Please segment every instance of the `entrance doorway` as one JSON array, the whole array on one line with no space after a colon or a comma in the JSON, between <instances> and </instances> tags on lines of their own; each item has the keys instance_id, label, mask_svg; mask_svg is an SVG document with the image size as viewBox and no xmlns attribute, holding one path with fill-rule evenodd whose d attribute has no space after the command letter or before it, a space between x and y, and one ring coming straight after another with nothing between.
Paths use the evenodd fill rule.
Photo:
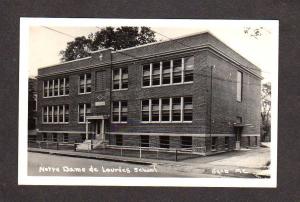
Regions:
<instances>
[{"instance_id":1,"label":"entrance doorway","mask_svg":"<svg viewBox=\"0 0 300 202\"><path fill-rule=\"evenodd\" d=\"M95 139L104 139L105 124L104 119L96 119L94 120L95 136L96 136Z\"/></svg>"}]
</instances>

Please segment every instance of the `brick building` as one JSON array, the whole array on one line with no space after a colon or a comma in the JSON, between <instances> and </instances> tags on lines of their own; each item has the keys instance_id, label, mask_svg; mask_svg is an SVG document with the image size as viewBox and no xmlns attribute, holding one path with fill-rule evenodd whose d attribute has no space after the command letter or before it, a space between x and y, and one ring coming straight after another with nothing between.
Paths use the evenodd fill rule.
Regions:
<instances>
[{"instance_id":1,"label":"brick building","mask_svg":"<svg viewBox=\"0 0 300 202\"><path fill-rule=\"evenodd\" d=\"M38 74L38 140L70 142L87 142L93 140L94 144L171 148L192 148L195 152L199 151L212 152L212 151L238 149L242 146L259 146L260 136L260 84L262 79L260 69L234 51L208 32L205 32L162 42L158 42L118 51L107 49L91 52L92 56L39 69Z\"/></svg>"}]
</instances>

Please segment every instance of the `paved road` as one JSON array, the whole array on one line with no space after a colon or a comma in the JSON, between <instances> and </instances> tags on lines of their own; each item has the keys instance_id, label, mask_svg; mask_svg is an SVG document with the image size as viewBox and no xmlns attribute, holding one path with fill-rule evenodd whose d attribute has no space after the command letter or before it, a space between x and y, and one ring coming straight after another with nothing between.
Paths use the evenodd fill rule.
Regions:
<instances>
[{"instance_id":1,"label":"paved road","mask_svg":"<svg viewBox=\"0 0 300 202\"><path fill-rule=\"evenodd\" d=\"M46 154L28 152L28 175L33 176L89 176L124 177L191 177L190 173L178 172L172 172L168 169L164 169L162 166L144 165L128 163L108 161L91 159L79 158ZM204 174L196 177L213 177L210 175Z\"/></svg>"}]
</instances>

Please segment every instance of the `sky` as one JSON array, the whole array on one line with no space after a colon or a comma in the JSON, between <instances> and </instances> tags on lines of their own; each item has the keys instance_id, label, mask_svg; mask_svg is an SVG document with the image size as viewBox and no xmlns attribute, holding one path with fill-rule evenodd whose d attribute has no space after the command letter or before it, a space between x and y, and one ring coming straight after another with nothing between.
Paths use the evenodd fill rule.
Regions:
<instances>
[{"instance_id":1,"label":"sky","mask_svg":"<svg viewBox=\"0 0 300 202\"><path fill-rule=\"evenodd\" d=\"M44 22L35 24L29 28L28 55L28 74L32 77L37 76L37 68L53 65L61 62L59 52L65 49L67 42L72 41L73 37L84 36L99 31L99 27L114 26L148 26L155 31L157 40L168 40L168 39L205 31L209 31L226 44L261 69L264 82L270 81L277 68L278 62L278 28L273 21L242 21L238 20L232 21L206 21L188 20L178 21L174 20L164 21L152 21L142 20L138 21L120 20L102 20L101 22L85 21L68 23L54 22L50 23ZM254 36L254 29L259 29L260 35ZM81 22L87 22L86 25Z\"/></svg>"}]
</instances>

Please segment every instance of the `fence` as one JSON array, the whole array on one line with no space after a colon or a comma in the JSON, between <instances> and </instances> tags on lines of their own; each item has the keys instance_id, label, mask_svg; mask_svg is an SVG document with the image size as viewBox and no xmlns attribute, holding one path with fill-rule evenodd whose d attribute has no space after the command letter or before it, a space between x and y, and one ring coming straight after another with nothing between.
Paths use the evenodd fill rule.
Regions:
<instances>
[{"instance_id":1,"label":"fence","mask_svg":"<svg viewBox=\"0 0 300 202\"><path fill-rule=\"evenodd\" d=\"M49 141L28 141L28 147L36 148L47 149L65 150L75 150L75 146L77 146L73 143L57 142Z\"/></svg>"}]
</instances>

